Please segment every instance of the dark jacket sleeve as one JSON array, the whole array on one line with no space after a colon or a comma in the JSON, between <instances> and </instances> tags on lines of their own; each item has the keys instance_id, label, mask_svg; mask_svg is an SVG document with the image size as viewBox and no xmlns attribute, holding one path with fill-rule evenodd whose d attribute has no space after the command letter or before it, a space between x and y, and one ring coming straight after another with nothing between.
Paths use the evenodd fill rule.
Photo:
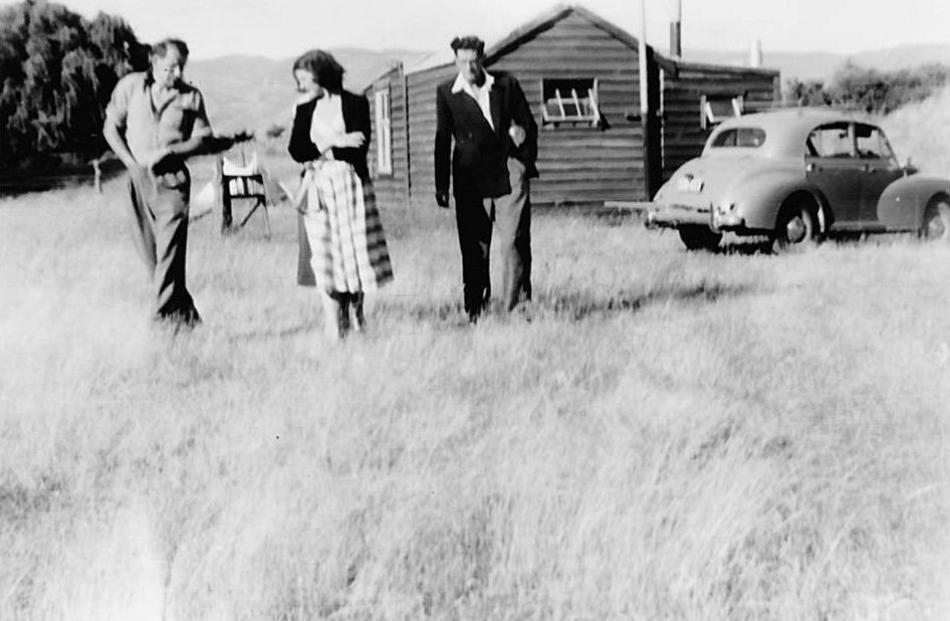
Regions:
<instances>
[{"instance_id":1,"label":"dark jacket sleeve","mask_svg":"<svg viewBox=\"0 0 950 621\"><path fill-rule=\"evenodd\" d=\"M538 151L538 128L534 117L531 112L530 107L517 79L511 77L510 101L512 118L513 122L525 129L526 135L525 140L519 148L510 143L511 153L527 167L528 176L532 177L537 176L536 162Z\"/></svg>"},{"instance_id":2,"label":"dark jacket sleeve","mask_svg":"<svg viewBox=\"0 0 950 621\"><path fill-rule=\"evenodd\" d=\"M332 152L335 159L350 163L354 168L358 176L365 181L369 178L367 156L371 133L371 124L368 99L345 91L341 95L341 103L346 132L361 132L366 137L361 147L353 148L332 147ZM316 99L299 105L295 110L294 120L288 150L293 159L302 163L318 159L321 153L310 137L310 128Z\"/></svg>"},{"instance_id":3,"label":"dark jacket sleeve","mask_svg":"<svg viewBox=\"0 0 950 621\"><path fill-rule=\"evenodd\" d=\"M370 116L369 103L366 97L345 91L341 94L344 120L347 132L362 132L366 138L360 147L352 148L333 147L333 154L336 159L348 162L353 165L359 176L364 179L368 177L367 156L372 131Z\"/></svg>"},{"instance_id":4,"label":"dark jacket sleeve","mask_svg":"<svg viewBox=\"0 0 950 621\"><path fill-rule=\"evenodd\" d=\"M296 161L302 163L318 159L320 155L320 151L310 139L310 127L315 103L315 99L298 105L295 109L288 150L292 158Z\"/></svg>"},{"instance_id":5,"label":"dark jacket sleeve","mask_svg":"<svg viewBox=\"0 0 950 621\"><path fill-rule=\"evenodd\" d=\"M448 193L450 183L451 167L451 148L454 125L452 114L447 101L444 89L439 87L436 94L436 103L437 123L434 148L435 182L436 191L440 193Z\"/></svg>"}]
</instances>

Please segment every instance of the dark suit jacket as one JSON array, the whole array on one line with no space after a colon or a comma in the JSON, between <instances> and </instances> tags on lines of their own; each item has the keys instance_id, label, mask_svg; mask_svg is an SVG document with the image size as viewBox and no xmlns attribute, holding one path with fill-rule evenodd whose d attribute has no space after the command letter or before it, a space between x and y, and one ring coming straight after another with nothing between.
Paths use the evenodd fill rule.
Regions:
<instances>
[{"instance_id":1,"label":"dark suit jacket","mask_svg":"<svg viewBox=\"0 0 950 621\"><path fill-rule=\"evenodd\" d=\"M450 179L450 152L454 193L456 197L471 198L499 197L511 192L507 164L508 157L516 158L525 165L527 178L538 176L535 162L537 155L537 126L518 81L507 73L491 73L495 80L489 95L494 130L484 117L477 102L465 92L451 93L455 78L438 85L436 94L437 112L437 128L434 153L435 165L435 184L437 192L448 192ZM509 129L514 122L526 130L526 138L520 147L515 147L508 134ZM454 150L450 149L454 138Z\"/></svg>"},{"instance_id":2,"label":"dark suit jacket","mask_svg":"<svg viewBox=\"0 0 950 621\"><path fill-rule=\"evenodd\" d=\"M371 133L371 125L368 99L344 90L341 94L341 104L346 132L360 131L367 137L360 148L331 148L334 158L351 164L362 181L369 180L367 157ZM322 154L310 138L310 129L313 113L317 100L311 100L296 106L288 150L293 159L302 163L318 159Z\"/></svg>"}]
</instances>

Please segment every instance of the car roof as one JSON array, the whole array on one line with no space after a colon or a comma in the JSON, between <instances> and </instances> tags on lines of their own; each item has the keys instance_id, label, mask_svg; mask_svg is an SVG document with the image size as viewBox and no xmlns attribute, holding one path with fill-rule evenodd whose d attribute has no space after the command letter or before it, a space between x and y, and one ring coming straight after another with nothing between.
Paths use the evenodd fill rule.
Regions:
<instances>
[{"instance_id":1,"label":"car roof","mask_svg":"<svg viewBox=\"0 0 950 621\"><path fill-rule=\"evenodd\" d=\"M766 139L762 146L755 149L756 155L776 157L802 156L804 152L804 144L810 132L817 126L836 122L855 122L864 123L877 127L877 122L867 115L861 113L823 108L788 108L784 109L749 114L724 120L716 129L710 138L730 128L743 127L757 127L766 131Z\"/></svg>"}]
</instances>

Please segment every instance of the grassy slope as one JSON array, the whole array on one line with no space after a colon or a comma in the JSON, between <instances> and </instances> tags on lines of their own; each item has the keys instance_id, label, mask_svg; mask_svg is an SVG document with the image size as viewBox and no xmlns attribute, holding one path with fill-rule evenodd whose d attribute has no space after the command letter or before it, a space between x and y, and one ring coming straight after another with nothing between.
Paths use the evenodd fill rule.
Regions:
<instances>
[{"instance_id":1,"label":"grassy slope","mask_svg":"<svg viewBox=\"0 0 950 621\"><path fill-rule=\"evenodd\" d=\"M884 121L884 127L902 163L909 157L923 171L935 173L945 176L950 176L950 86L922 102L908 105L890 114Z\"/></svg>"},{"instance_id":2,"label":"grassy slope","mask_svg":"<svg viewBox=\"0 0 950 621\"><path fill-rule=\"evenodd\" d=\"M0 619L255 619L356 618L641 619L941 619L949 616L948 566L950 375L950 249L890 237L788 257L686 254L673 236L645 232L635 222L537 216L534 226L536 300L524 313L467 327L459 310L459 263L450 214L384 213L398 281L370 299L371 333L334 348L321 343L315 293L294 286L294 217L274 209L275 237L266 242L255 219L239 236L221 240L210 217L193 225L189 263L191 288L207 321L197 332L176 337L152 330L142 318L148 301L141 269L123 230L121 184L113 181L102 198L81 189L1 202L0 291Z\"/></svg>"}]
</instances>

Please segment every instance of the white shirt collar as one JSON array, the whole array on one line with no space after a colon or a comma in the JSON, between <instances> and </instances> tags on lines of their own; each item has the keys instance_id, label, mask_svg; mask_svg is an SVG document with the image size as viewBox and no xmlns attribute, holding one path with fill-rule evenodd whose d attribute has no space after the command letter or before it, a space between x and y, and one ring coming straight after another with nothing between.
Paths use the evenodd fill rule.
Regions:
<instances>
[{"instance_id":1,"label":"white shirt collar","mask_svg":"<svg viewBox=\"0 0 950 621\"><path fill-rule=\"evenodd\" d=\"M470 83L464 79L462 75L458 74L452 87L452 94L464 91L474 97L474 91ZM481 88L484 90L490 90L495 80L493 76L486 71L485 74L485 82Z\"/></svg>"}]
</instances>

